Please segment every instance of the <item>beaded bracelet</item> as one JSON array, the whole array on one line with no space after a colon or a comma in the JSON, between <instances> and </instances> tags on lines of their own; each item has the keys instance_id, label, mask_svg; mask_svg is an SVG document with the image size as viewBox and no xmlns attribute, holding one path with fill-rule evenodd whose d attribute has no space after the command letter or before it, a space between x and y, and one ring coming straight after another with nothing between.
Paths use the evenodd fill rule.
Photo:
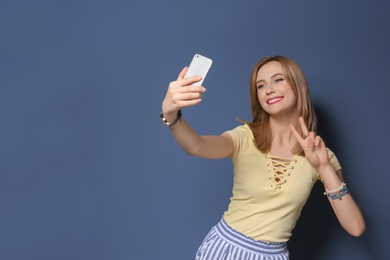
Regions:
<instances>
[{"instance_id":1,"label":"beaded bracelet","mask_svg":"<svg viewBox=\"0 0 390 260\"><path fill-rule=\"evenodd\" d=\"M330 190L326 189L326 192L325 190L324 195L326 195L330 193L335 193L340 191L347 185L344 183L342 183L341 186L333 190Z\"/></svg>"},{"instance_id":2,"label":"beaded bracelet","mask_svg":"<svg viewBox=\"0 0 390 260\"><path fill-rule=\"evenodd\" d=\"M339 199L349 192L348 191L348 190L345 183L343 183L341 187L342 187L340 191L342 192L336 194L330 191L328 191L325 193L329 198L333 200Z\"/></svg>"},{"instance_id":3,"label":"beaded bracelet","mask_svg":"<svg viewBox=\"0 0 390 260\"><path fill-rule=\"evenodd\" d=\"M160 113L160 117L162 120L164 125L168 126L166 127L170 127L172 126L180 120L181 123L181 119L182 115L181 110L178 110L177 116L172 122L168 122L166 118L164 117L163 112Z\"/></svg>"}]
</instances>

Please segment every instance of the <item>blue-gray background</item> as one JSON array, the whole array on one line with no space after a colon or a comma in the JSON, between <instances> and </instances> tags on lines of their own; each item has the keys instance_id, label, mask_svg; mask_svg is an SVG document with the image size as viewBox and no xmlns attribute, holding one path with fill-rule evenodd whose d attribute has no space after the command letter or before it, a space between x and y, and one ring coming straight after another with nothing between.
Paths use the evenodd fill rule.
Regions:
<instances>
[{"instance_id":1,"label":"blue-gray background","mask_svg":"<svg viewBox=\"0 0 390 260\"><path fill-rule=\"evenodd\" d=\"M232 181L232 165L230 160L204 160L190 157L180 149L158 117L168 83L174 79L196 52L213 58L214 64L204 84L207 90L201 105L183 111L184 116L200 134L219 134L238 125L236 118L250 119L248 88L249 76L253 66L262 56L283 54L298 62L306 74L320 121L320 132L343 166L347 183L366 217L367 231L361 238L353 238L342 230L322 193L322 187L316 185L299 221L289 245L293 259L390 259L390 249L387 238L390 228L388 149L390 142L389 110L390 4L386 1L282 1L122 1L118 0L94 1L4 1L0 6L0 259L151 259L193 259L197 248L208 231L219 219L228 205Z\"/></svg>"}]
</instances>

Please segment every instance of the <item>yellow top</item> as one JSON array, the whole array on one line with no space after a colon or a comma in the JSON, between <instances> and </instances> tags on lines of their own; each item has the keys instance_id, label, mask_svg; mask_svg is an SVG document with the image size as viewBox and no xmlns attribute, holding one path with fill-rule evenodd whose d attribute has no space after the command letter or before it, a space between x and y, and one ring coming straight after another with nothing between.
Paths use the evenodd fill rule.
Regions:
<instances>
[{"instance_id":1,"label":"yellow top","mask_svg":"<svg viewBox=\"0 0 390 260\"><path fill-rule=\"evenodd\" d=\"M245 124L227 132L233 138L234 148L231 157L234 164L234 177L232 195L228 209L224 214L225 221L234 229L254 239L272 242L284 242L288 241L299 217L302 209L308 198L312 188L320 176L311 165L305 157L296 155L289 159L270 156L259 151L254 144L254 137L249 127ZM328 149L330 161L335 170L342 169L335 155Z\"/></svg>"}]
</instances>

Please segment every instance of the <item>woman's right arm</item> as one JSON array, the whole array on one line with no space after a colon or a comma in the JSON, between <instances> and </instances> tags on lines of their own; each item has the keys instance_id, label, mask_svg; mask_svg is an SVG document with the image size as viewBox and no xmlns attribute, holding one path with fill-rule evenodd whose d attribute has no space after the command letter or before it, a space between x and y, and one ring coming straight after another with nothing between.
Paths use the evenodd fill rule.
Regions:
<instances>
[{"instance_id":1,"label":"woman's right arm","mask_svg":"<svg viewBox=\"0 0 390 260\"><path fill-rule=\"evenodd\" d=\"M233 141L229 134L225 133L219 136L200 136L183 118L170 127L171 132L176 140L183 149L190 155L204 158L213 159L223 158L228 156L232 153L233 147ZM162 111L164 116L168 122L172 122L176 117L179 110L185 107L197 105L201 102L201 98L206 89L202 86L191 86L192 83L199 81L202 77L183 78L188 68L186 66L181 72L177 80L170 83L168 89L166 96L162 104Z\"/></svg>"}]
</instances>

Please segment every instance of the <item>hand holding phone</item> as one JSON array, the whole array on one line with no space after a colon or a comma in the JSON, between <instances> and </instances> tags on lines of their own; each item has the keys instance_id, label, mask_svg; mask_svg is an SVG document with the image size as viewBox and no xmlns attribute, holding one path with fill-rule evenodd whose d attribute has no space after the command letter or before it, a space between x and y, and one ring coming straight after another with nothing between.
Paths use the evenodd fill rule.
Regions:
<instances>
[{"instance_id":1,"label":"hand holding phone","mask_svg":"<svg viewBox=\"0 0 390 260\"><path fill-rule=\"evenodd\" d=\"M190 85L195 86L201 86L212 64L212 60L211 59L206 57L199 54L195 54L184 77L185 78L191 77L194 76L201 76L202 78L201 80Z\"/></svg>"}]
</instances>

